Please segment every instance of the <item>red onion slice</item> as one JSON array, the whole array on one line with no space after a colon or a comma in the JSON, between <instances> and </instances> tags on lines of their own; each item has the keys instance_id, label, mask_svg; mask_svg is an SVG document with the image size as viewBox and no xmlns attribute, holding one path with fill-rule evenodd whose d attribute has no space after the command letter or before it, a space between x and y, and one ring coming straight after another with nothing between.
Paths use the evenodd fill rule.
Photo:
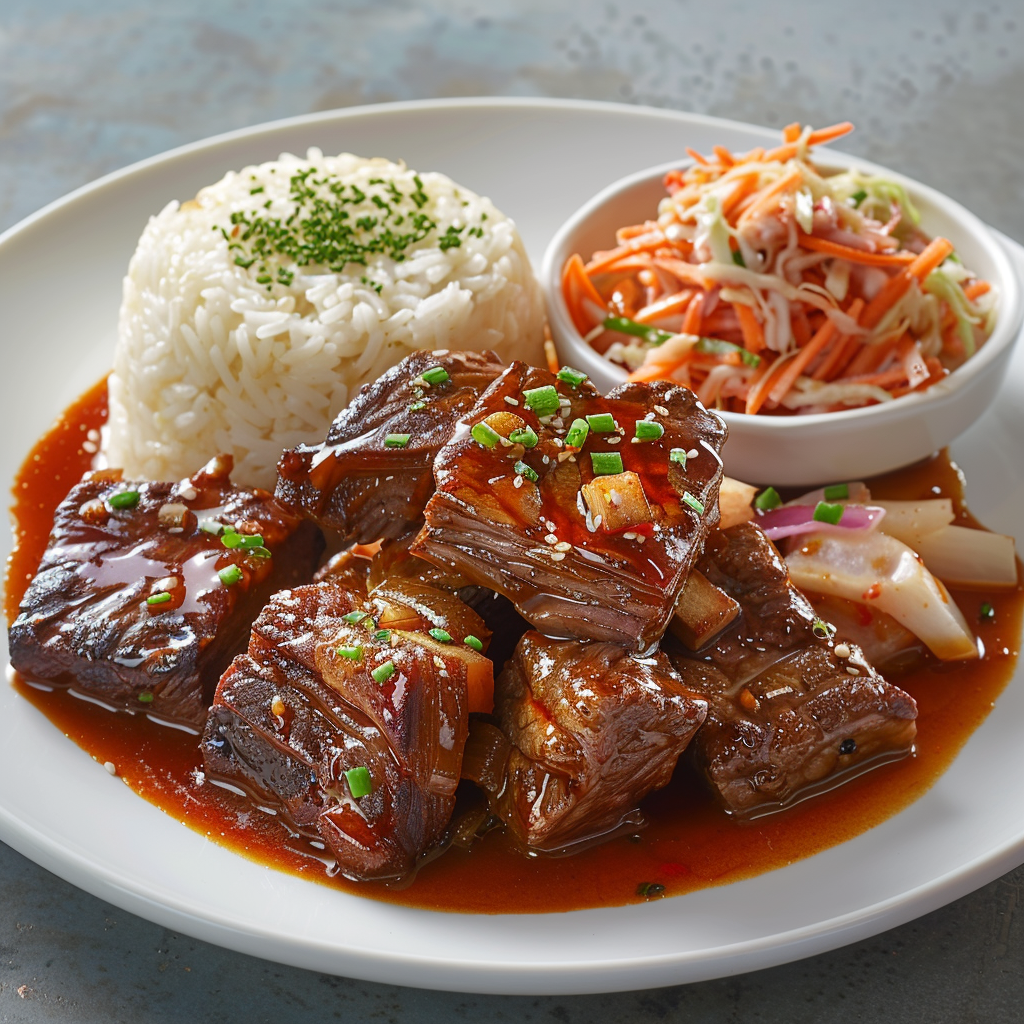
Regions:
<instances>
[{"instance_id":1,"label":"red onion slice","mask_svg":"<svg viewBox=\"0 0 1024 1024\"><path fill-rule=\"evenodd\" d=\"M762 513L755 521L772 541L808 532L842 533L853 530L872 531L885 515L885 509L877 506L846 504L838 524L817 521L813 518L816 505L787 505Z\"/></svg>"}]
</instances>

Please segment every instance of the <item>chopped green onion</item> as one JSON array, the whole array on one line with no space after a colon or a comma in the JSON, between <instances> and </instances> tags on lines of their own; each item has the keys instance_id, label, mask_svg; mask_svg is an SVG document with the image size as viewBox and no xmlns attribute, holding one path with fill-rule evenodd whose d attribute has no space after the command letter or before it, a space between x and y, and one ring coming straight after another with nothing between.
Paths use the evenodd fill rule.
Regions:
<instances>
[{"instance_id":1,"label":"chopped green onion","mask_svg":"<svg viewBox=\"0 0 1024 1024\"><path fill-rule=\"evenodd\" d=\"M527 448L532 448L538 443L539 439L535 431L531 427L527 426L526 427L514 430L510 433L508 438L511 442L521 444Z\"/></svg>"},{"instance_id":2,"label":"chopped green onion","mask_svg":"<svg viewBox=\"0 0 1024 1024\"><path fill-rule=\"evenodd\" d=\"M217 572L222 583L226 586L231 586L241 581L244 577L242 570L236 565L231 565Z\"/></svg>"},{"instance_id":3,"label":"chopped green onion","mask_svg":"<svg viewBox=\"0 0 1024 1024\"><path fill-rule=\"evenodd\" d=\"M588 375L571 367L565 366L560 369L556 376L558 380L563 381L573 387L577 387L588 379Z\"/></svg>"},{"instance_id":4,"label":"chopped green onion","mask_svg":"<svg viewBox=\"0 0 1024 1024\"><path fill-rule=\"evenodd\" d=\"M671 462L680 464L682 469L685 470L688 456L686 450L681 448L674 448L670 450L669 461Z\"/></svg>"},{"instance_id":5,"label":"chopped green onion","mask_svg":"<svg viewBox=\"0 0 1024 1024\"><path fill-rule=\"evenodd\" d=\"M172 595L167 592L158 593L147 596L147 606L153 606L170 602L172 599Z\"/></svg>"},{"instance_id":6,"label":"chopped green onion","mask_svg":"<svg viewBox=\"0 0 1024 1024\"><path fill-rule=\"evenodd\" d=\"M591 453L592 469L595 475L613 475L623 472L623 465L621 455L616 452Z\"/></svg>"},{"instance_id":7,"label":"chopped green onion","mask_svg":"<svg viewBox=\"0 0 1024 1024\"><path fill-rule=\"evenodd\" d=\"M262 559L268 559L272 557L272 553L265 546L256 546L258 547L248 548L245 550L245 554L251 557Z\"/></svg>"},{"instance_id":8,"label":"chopped green onion","mask_svg":"<svg viewBox=\"0 0 1024 1024\"><path fill-rule=\"evenodd\" d=\"M845 483L825 487L823 492L825 500L830 501L835 501L849 498L849 486Z\"/></svg>"},{"instance_id":9,"label":"chopped green onion","mask_svg":"<svg viewBox=\"0 0 1024 1024\"><path fill-rule=\"evenodd\" d=\"M557 412L560 406L558 393L553 385L547 385L537 388L524 390L524 405L530 409L539 417L549 416Z\"/></svg>"},{"instance_id":10,"label":"chopped green onion","mask_svg":"<svg viewBox=\"0 0 1024 1024\"><path fill-rule=\"evenodd\" d=\"M357 799L371 794L373 790L372 779L367 768L360 766L344 772L352 796Z\"/></svg>"},{"instance_id":11,"label":"chopped green onion","mask_svg":"<svg viewBox=\"0 0 1024 1024\"><path fill-rule=\"evenodd\" d=\"M360 624L371 614L364 611L353 611L342 616L343 621L350 624Z\"/></svg>"},{"instance_id":12,"label":"chopped green onion","mask_svg":"<svg viewBox=\"0 0 1024 1024\"><path fill-rule=\"evenodd\" d=\"M372 635L374 640L384 643L389 643L391 638L391 631L387 629L378 629Z\"/></svg>"},{"instance_id":13,"label":"chopped green onion","mask_svg":"<svg viewBox=\"0 0 1024 1024\"><path fill-rule=\"evenodd\" d=\"M354 661L358 661L362 659L363 649L362 645L356 645L352 646L341 646L336 649L336 653L339 657Z\"/></svg>"},{"instance_id":14,"label":"chopped green onion","mask_svg":"<svg viewBox=\"0 0 1024 1024\"><path fill-rule=\"evenodd\" d=\"M582 448L589 433L590 427L586 419L578 418L573 420L565 440L566 445L577 449Z\"/></svg>"},{"instance_id":15,"label":"chopped green onion","mask_svg":"<svg viewBox=\"0 0 1024 1024\"><path fill-rule=\"evenodd\" d=\"M378 685L382 685L395 674L396 670L394 662L389 660L371 671L371 675L373 679Z\"/></svg>"},{"instance_id":16,"label":"chopped green onion","mask_svg":"<svg viewBox=\"0 0 1024 1024\"><path fill-rule=\"evenodd\" d=\"M674 336L671 332L663 331L624 317L611 316L604 320L603 325L606 329L641 338L654 347L662 344Z\"/></svg>"},{"instance_id":17,"label":"chopped green onion","mask_svg":"<svg viewBox=\"0 0 1024 1024\"><path fill-rule=\"evenodd\" d=\"M483 642L474 635L468 635L464 637L464 643L476 651L481 653L483 650Z\"/></svg>"},{"instance_id":18,"label":"chopped green onion","mask_svg":"<svg viewBox=\"0 0 1024 1024\"><path fill-rule=\"evenodd\" d=\"M756 497L754 501L754 505L758 510L766 512L781 506L783 501L774 487L769 486Z\"/></svg>"},{"instance_id":19,"label":"chopped green onion","mask_svg":"<svg viewBox=\"0 0 1024 1024\"><path fill-rule=\"evenodd\" d=\"M812 631L816 637L827 640L831 639L836 631L835 627L819 617L814 619L812 627Z\"/></svg>"},{"instance_id":20,"label":"chopped green onion","mask_svg":"<svg viewBox=\"0 0 1024 1024\"><path fill-rule=\"evenodd\" d=\"M657 422L644 420L638 420L635 424L635 436L639 441L655 440L660 439L664 433L664 429L663 425Z\"/></svg>"},{"instance_id":21,"label":"chopped green onion","mask_svg":"<svg viewBox=\"0 0 1024 1024\"><path fill-rule=\"evenodd\" d=\"M407 446L411 435L407 433L389 433L384 440L384 446L387 448L403 448Z\"/></svg>"},{"instance_id":22,"label":"chopped green onion","mask_svg":"<svg viewBox=\"0 0 1024 1024\"><path fill-rule=\"evenodd\" d=\"M199 529L207 533L217 536L225 529L224 525L215 520L209 519L204 519L199 522Z\"/></svg>"},{"instance_id":23,"label":"chopped green onion","mask_svg":"<svg viewBox=\"0 0 1024 1024\"><path fill-rule=\"evenodd\" d=\"M523 461L517 461L514 465L515 472L531 482L535 483L539 481L539 476L535 470Z\"/></svg>"},{"instance_id":24,"label":"chopped green onion","mask_svg":"<svg viewBox=\"0 0 1024 1024\"><path fill-rule=\"evenodd\" d=\"M240 547L244 549L251 549L263 547L264 543L261 535L241 535Z\"/></svg>"},{"instance_id":25,"label":"chopped green onion","mask_svg":"<svg viewBox=\"0 0 1024 1024\"><path fill-rule=\"evenodd\" d=\"M450 643L452 639L451 635L445 630L438 628L433 628L428 631L431 637L441 643Z\"/></svg>"},{"instance_id":26,"label":"chopped green onion","mask_svg":"<svg viewBox=\"0 0 1024 1024\"><path fill-rule=\"evenodd\" d=\"M472 436L478 443L487 448L494 448L498 443L501 436L494 429L484 422L480 422L473 426L471 433Z\"/></svg>"},{"instance_id":27,"label":"chopped green onion","mask_svg":"<svg viewBox=\"0 0 1024 1024\"><path fill-rule=\"evenodd\" d=\"M636 891L637 895L646 898L658 896L664 893L665 887L663 884L654 882L643 882L637 885Z\"/></svg>"},{"instance_id":28,"label":"chopped green onion","mask_svg":"<svg viewBox=\"0 0 1024 1024\"><path fill-rule=\"evenodd\" d=\"M849 198L849 200L855 208L857 207L867 198L868 194L863 188L853 193Z\"/></svg>"},{"instance_id":29,"label":"chopped green onion","mask_svg":"<svg viewBox=\"0 0 1024 1024\"><path fill-rule=\"evenodd\" d=\"M611 413L602 413L598 414L587 415L586 419L590 428L599 433L606 433L615 431L618 428L614 418Z\"/></svg>"},{"instance_id":30,"label":"chopped green onion","mask_svg":"<svg viewBox=\"0 0 1024 1024\"><path fill-rule=\"evenodd\" d=\"M419 411L425 408L427 404L424 400L417 400L409 405L408 409L410 412L414 412Z\"/></svg>"},{"instance_id":31,"label":"chopped green onion","mask_svg":"<svg viewBox=\"0 0 1024 1024\"><path fill-rule=\"evenodd\" d=\"M740 346L721 339L701 337L694 346L694 350L704 354L717 355L736 354L744 364L755 368L760 365L761 357Z\"/></svg>"},{"instance_id":32,"label":"chopped green onion","mask_svg":"<svg viewBox=\"0 0 1024 1024\"><path fill-rule=\"evenodd\" d=\"M732 252L732 261L738 266L746 268L745 261L741 251L738 249Z\"/></svg>"},{"instance_id":33,"label":"chopped green onion","mask_svg":"<svg viewBox=\"0 0 1024 1024\"><path fill-rule=\"evenodd\" d=\"M238 548L241 544L241 535L234 531L228 532L226 529L221 536L221 541L224 547L230 549Z\"/></svg>"},{"instance_id":34,"label":"chopped green onion","mask_svg":"<svg viewBox=\"0 0 1024 1024\"><path fill-rule=\"evenodd\" d=\"M988 602L986 602L981 605L979 612L979 619L984 622L991 621L995 619L995 610L992 604Z\"/></svg>"},{"instance_id":35,"label":"chopped green onion","mask_svg":"<svg viewBox=\"0 0 1024 1024\"><path fill-rule=\"evenodd\" d=\"M135 508L139 504L140 498L140 492L132 490L125 490L109 495L108 502L111 508L118 510L127 510Z\"/></svg>"},{"instance_id":36,"label":"chopped green onion","mask_svg":"<svg viewBox=\"0 0 1024 1024\"><path fill-rule=\"evenodd\" d=\"M840 504L831 504L824 501L819 501L816 506L812 517L814 521L827 523L833 525L839 524L845 508Z\"/></svg>"},{"instance_id":37,"label":"chopped green onion","mask_svg":"<svg viewBox=\"0 0 1024 1024\"><path fill-rule=\"evenodd\" d=\"M151 692L145 691L138 694L137 698L139 702L146 703L150 703L154 701L154 696Z\"/></svg>"},{"instance_id":38,"label":"chopped green onion","mask_svg":"<svg viewBox=\"0 0 1024 1024\"><path fill-rule=\"evenodd\" d=\"M449 380L450 376L446 370L440 366L436 366L427 370L421 374L421 378L430 385L439 385Z\"/></svg>"},{"instance_id":39,"label":"chopped green onion","mask_svg":"<svg viewBox=\"0 0 1024 1024\"><path fill-rule=\"evenodd\" d=\"M699 515L703 514L705 510L705 507L701 501L688 492L684 492L682 496L682 501Z\"/></svg>"}]
</instances>

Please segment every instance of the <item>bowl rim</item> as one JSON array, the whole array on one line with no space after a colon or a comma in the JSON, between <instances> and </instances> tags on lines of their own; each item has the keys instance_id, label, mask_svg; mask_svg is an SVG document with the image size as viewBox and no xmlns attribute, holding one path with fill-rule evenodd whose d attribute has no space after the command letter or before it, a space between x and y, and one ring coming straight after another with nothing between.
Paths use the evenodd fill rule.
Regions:
<instances>
[{"instance_id":1,"label":"bowl rim","mask_svg":"<svg viewBox=\"0 0 1024 1024\"><path fill-rule=\"evenodd\" d=\"M839 173L851 169L883 176L903 186L913 200L939 208L985 248L997 269L995 284L999 290L997 317L994 329L979 350L945 378L923 391L910 393L888 402L828 412L785 416L760 416L722 410L715 410L736 433L755 427L777 434L841 424L853 426L865 418L876 419L886 415L901 419L925 407L941 406L953 401L966 385L990 368L1019 337L1024 316L1020 281L1007 252L990 227L958 201L936 189L881 165L825 147L815 150L814 166L821 170ZM561 289L561 270L570 253L566 243L590 217L623 194L662 177L669 171L694 165L691 157L652 166L618 179L599 191L560 226L548 243L543 256L540 278L550 321L560 327L554 341L573 348L563 355L580 359L626 381L628 374L591 347L572 323Z\"/></svg>"}]
</instances>

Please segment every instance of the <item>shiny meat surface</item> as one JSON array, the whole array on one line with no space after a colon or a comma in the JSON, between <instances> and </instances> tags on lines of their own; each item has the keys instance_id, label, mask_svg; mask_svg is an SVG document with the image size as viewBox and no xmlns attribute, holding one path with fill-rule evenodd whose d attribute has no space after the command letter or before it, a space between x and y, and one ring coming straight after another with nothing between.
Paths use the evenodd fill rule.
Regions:
<instances>
[{"instance_id":1,"label":"shiny meat surface","mask_svg":"<svg viewBox=\"0 0 1024 1024\"><path fill-rule=\"evenodd\" d=\"M418 519L434 488L431 466L438 451L449 438L458 419L474 405L480 394L505 368L494 353L423 351L411 354L372 384L364 386L335 420L322 444L302 445L283 453L278 466L277 498L324 527L338 531L344 541L365 543L398 536ZM449 379L433 384L421 377L437 368L442 369Z\"/></svg>"},{"instance_id":2,"label":"shiny meat surface","mask_svg":"<svg viewBox=\"0 0 1024 1024\"><path fill-rule=\"evenodd\" d=\"M474 745L490 747L490 757L481 757L477 781L490 791L492 806L522 848L555 853L580 843L596 841L643 822L637 805L649 792L667 784L678 759L705 717L706 703L687 690L663 653L650 658L631 657L618 645L599 642L555 641L531 631L523 637L497 684L496 714L504 737L487 725L474 738Z\"/></svg>"},{"instance_id":3,"label":"shiny meat surface","mask_svg":"<svg viewBox=\"0 0 1024 1024\"><path fill-rule=\"evenodd\" d=\"M439 453L434 468L437 490L424 511L426 523L411 550L509 598L524 617L546 636L613 641L635 651L650 651L660 638L708 530L718 522L718 488L723 474L719 454L727 433L720 419L705 410L688 389L665 382L623 385L604 399L587 380L576 386L517 361L487 390Z\"/></svg>"},{"instance_id":4,"label":"shiny meat surface","mask_svg":"<svg viewBox=\"0 0 1024 1024\"><path fill-rule=\"evenodd\" d=\"M276 594L254 625L247 653L236 658L219 684L203 741L203 756L210 775L239 785L259 800L274 804L299 828L318 835L337 859L342 874L356 880L400 878L414 871L421 857L442 839L453 809L474 695L493 682L491 662L462 641L474 634L486 645L487 632L481 621L454 597L404 580L370 594L339 579L330 579ZM443 628L450 642L429 633Z\"/></svg>"},{"instance_id":5,"label":"shiny meat surface","mask_svg":"<svg viewBox=\"0 0 1024 1024\"><path fill-rule=\"evenodd\" d=\"M46 552L9 631L12 666L27 676L71 685L113 706L202 726L217 680L235 654L245 649L251 623L274 589L310 581L324 545L318 529L286 511L266 491L238 489L230 484L231 458L222 455L182 483L125 482L117 470L88 473L58 507Z\"/></svg>"},{"instance_id":6,"label":"shiny meat surface","mask_svg":"<svg viewBox=\"0 0 1024 1024\"><path fill-rule=\"evenodd\" d=\"M711 534L699 567L709 580L740 603L741 616L697 654L673 646L671 660L689 688L708 699L708 717L690 749L695 762L729 811L749 815L776 809L807 793L825 789L864 768L909 754L916 732L914 699L879 676L857 647L839 634L829 639L807 600L790 583L785 564L758 526L747 523Z\"/></svg>"}]
</instances>

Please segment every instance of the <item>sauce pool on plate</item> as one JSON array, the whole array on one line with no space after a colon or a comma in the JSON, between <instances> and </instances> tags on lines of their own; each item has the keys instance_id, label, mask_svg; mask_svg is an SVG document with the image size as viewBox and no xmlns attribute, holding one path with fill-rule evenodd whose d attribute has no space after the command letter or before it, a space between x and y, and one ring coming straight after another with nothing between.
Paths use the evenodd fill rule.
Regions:
<instances>
[{"instance_id":1,"label":"sauce pool on plate","mask_svg":"<svg viewBox=\"0 0 1024 1024\"><path fill-rule=\"evenodd\" d=\"M685 764L680 764L670 785L643 801L648 828L565 857L524 857L495 829L466 849L455 846L423 866L411 883L401 888L373 882L353 883L335 874L330 856L303 836L296 836L272 813L255 812L250 801L205 779L196 735L160 724L143 713L114 713L69 691L16 678L15 689L64 733L135 792L202 835L262 864L356 894L415 907L456 912L533 913L618 905L732 882L783 866L854 837L910 805L937 780L990 710L1014 671L1021 632L1022 588L1007 591L953 590L952 594L984 644L984 657L971 664L930 663L893 679L917 700L919 715L915 752L777 814L742 823L724 814ZM5 610L11 622L46 545L54 509L93 460L96 432L107 416L105 380L72 405L29 454L14 484L15 548L8 565ZM871 481L872 493L881 498L952 497L958 513L966 517L959 474L944 453L916 466ZM96 785L118 783L97 771Z\"/></svg>"}]
</instances>

